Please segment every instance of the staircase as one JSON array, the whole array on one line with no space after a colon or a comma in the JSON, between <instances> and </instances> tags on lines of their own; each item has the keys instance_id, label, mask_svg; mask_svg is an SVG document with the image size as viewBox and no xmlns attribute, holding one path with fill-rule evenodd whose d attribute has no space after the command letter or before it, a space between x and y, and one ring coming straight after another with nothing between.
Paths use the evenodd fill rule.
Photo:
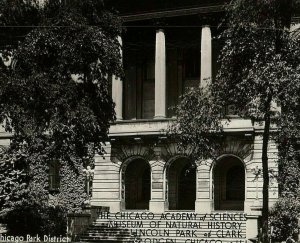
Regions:
<instances>
[{"instance_id":1,"label":"staircase","mask_svg":"<svg viewBox=\"0 0 300 243\"><path fill-rule=\"evenodd\" d=\"M242 212L214 212L210 214L200 214L190 211L168 211L162 214L156 214L146 211L126 211L117 213L109 213L103 212L96 221L80 238L80 242L130 242L153 243L224 243L228 242L235 243L239 243L246 242L246 218Z\"/></svg>"}]
</instances>

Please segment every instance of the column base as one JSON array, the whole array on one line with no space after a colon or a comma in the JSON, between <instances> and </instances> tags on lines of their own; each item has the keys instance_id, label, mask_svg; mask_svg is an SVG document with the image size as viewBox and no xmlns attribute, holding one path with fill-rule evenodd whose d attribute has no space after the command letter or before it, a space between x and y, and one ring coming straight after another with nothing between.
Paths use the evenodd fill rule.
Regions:
<instances>
[{"instance_id":1,"label":"column base","mask_svg":"<svg viewBox=\"0 0 300 243\"><path fill-rule=\"evenodd\" d=\"M197 199L195 202L195 212L198 213L203 214L207 213L211 213L213 210L213 200L209 199Z\"/></svg>"},{"instance_id":2,"label":"column base","mask_svg":"<svg viewBox=\"0 0 300 243\"><path fill-rule=\"evenodd\" d=\"M153 213L163 213L165 210L165 201L163 200L150 200L149 205L149 211Z\"/></svg>"}]
</instances>

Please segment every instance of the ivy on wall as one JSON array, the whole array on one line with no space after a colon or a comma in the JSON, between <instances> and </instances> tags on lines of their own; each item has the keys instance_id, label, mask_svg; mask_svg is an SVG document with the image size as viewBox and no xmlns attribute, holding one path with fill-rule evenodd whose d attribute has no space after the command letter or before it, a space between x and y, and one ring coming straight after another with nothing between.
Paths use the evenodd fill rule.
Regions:
<instances>
[{"instance_id":1,"label":"ivy on wall","mask_svg":"<svg viewBox=\"0 0 300 243\"><path fill-rule=\"evenodd\" d=\"M41 6L38 1L26 0L3 0L0 4L0 27L4 34L4 42L0 47L0 123L4 124L5 131L12 133L9 147L0 153L0 219L6 222L10 231L15 234L46 233L60 234L65 226L66 213L78 211L87 197L85 190L85 179L82 169L89 164L96 153L100 155L104 153L103 143L107 140L109 124L115 120L114 104L109 93L109 78L113 75L122 76L120 45L117 38L121 32L121 21L116 15L106 10L102 0L74 0L67 4L59 0L47 1ZM60 191L49 193L49 163L54 160L60 161ZM59 221L54 215L61 218L65 225L59 228L52 220Z\"/></svg>"}]
</instances>

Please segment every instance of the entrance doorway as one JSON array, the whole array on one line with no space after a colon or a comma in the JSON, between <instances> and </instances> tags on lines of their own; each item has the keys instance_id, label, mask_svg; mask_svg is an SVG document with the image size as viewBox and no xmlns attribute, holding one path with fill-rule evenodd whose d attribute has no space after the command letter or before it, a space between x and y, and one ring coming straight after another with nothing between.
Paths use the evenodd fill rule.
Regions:
<instances>
[{"instance_id":1,"label":"entrance doorway","mask_svg":"<svg viewBox=\"0 0 300 243\"><path fill-rule=\"evenodd\" d=\"M168 172L168 190L169 210L195 210L196 190L196 168L187 158L181 158L174 161L170 166Z\"/></svg>"},{"instance_id":2,"label":"entrance doorway","mask_svg":"<svg viewBox=\"0 0 300 243\"><path fill-rule=\"evenodd\" d=\"M218 161L215 166L213 171L214 193L214 202L215 210L244 210L245 190L245 169L243 163L237 158L232 156L228 156Z\"/></svg>"},{"instance_id":3,"label":"entrance doorway","mask_svg":"<svg viewBox=\"0 0 300 243\"><path fill-rule=\"evenodd\" d=\"M126 168L125 175L125 209L149 209L149 203L151 191L151 170L149 164L145 161L141 159L136 159L129 163Z\"/></svg>"}]
</instances>

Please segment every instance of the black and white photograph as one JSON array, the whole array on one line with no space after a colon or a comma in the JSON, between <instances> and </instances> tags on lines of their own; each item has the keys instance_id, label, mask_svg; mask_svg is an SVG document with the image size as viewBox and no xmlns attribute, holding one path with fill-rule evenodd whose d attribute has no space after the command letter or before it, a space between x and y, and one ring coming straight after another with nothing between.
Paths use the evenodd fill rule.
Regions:
<instances>
[{"instance_id":1,"label":"black and white photograph","mask_svg":"<svg viewBox=\"0 0 300 243\"><path fill-rule=\"evenodd\" d=\"M123 243L285 243L300 242L300 0L0 0L0 243Z\"/></svg>"}]
</instances>

